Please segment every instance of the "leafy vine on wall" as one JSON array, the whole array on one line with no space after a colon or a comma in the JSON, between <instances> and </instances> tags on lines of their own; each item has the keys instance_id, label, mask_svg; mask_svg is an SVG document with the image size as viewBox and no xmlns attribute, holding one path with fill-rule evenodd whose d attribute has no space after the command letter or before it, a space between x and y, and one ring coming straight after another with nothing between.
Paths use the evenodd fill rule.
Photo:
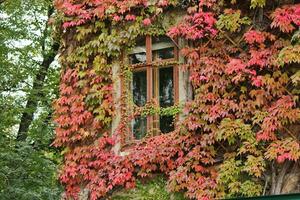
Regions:
<instances>
[{"instance_id":1,"label":"leafy vine on wall","mask_svg":"<svg viewBox=\"0 0 300 200\"><path fill-rule=\"evenodd\" d=\"M271 3L264 0L238 1L228 1L202 0L198 1L168 0L128 0L124 1L110 0L56 0L55 5L59 13L59 19L63 21L63 37L60 62L63 66L60 89L60 97L55 103L56 138L54 145L64 149L64 165L61 170L60 180L64 184L67 198L77 199L80 192L86 188L89 192L89 198L94 200L106 197L121 187L133 188L137 179L149 176L154 173L164 173L168 178L169 191L184 192L187 197L193 199L211 199L227 197L260 195L264 193L274 194L282 192L284 175L299 165L300 150L299 133L295 127L299 122L300 113L298 100L299 90L299 72L296 67L299 62L299 45L300 5L289 1ZM187 45L180 50L186 61L182 66L191 71L190 79L195 95L193 100L186 103L184 110L187 116L174 132L145 139L129 149L129 155L121 156L115 153L114 146L123 137L129 134L127 126L129 117L126 113L128 94L122 94L122 119L116 133L111 134L111 123L116 111L114 106L112 68L113 63L120 60L123 52L128 51L134 44L135 38L140 35L159 35L166 33L173 38L183 38ZM160 21L171 12L180 9L186 9L186 17L166 30ZM130 77L130 69L120 61L124 77ZM151 108L140 112L160 112L149 104ZM181 110L174 108L165 113L173 112Z\"/></svg>"}]
</instances>

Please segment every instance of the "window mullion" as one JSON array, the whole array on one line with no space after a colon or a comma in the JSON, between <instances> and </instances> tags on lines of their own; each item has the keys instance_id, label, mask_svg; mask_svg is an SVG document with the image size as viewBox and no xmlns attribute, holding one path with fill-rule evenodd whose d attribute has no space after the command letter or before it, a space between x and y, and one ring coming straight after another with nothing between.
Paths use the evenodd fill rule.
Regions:
<instances>
[{"instance_id":1,"label":"window mullion","mask_svg":"<svg viewBox=\"0 0 300 200\"><path fill-rule=\"evenodd\" d=\"M147 74L147 101L149 102L152 100L153 96L153 72L151 64L152 60L152 55L151 44L152 46L151 36L147 35L149 36L146 36L146 56ZM149 131L153 129L153 116L148 116L147 119L147 131Z\"/></svg>"},{"instance_id":2,"label":"window mullion","mask_svg":"<svg viewBox=\"0 0 300 200\"><path fill-rule=\"evenodd\" d=\"M154 76L153 83L153 89L154 97L153 97L157 103L157 106L161 106L159 104L159 72L158 68L155 68L151 71L153 71L153 78ZM156 135L159 129L159 114L157 114L152 117L154 118L153 127Z\"/></svg>"},{"instance_id":3,"label":"window mullion","mask_svg":"<svg viewBox=\"0 0 300 200\"><path fill-rule=\"evenodd\" d=\"M146 59L147 65L150 65L152 61L152 41L151 36L147 35L149 36L146 36Z\"/></svg>"}]
</instances>

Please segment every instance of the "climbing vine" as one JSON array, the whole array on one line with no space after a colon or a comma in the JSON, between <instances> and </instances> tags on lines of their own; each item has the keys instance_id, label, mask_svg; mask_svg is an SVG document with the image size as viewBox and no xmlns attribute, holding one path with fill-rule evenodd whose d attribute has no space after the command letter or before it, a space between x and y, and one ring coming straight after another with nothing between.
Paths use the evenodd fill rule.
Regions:
<instances>
[{"instance_id":1,"label":"climbing vine","mask_svg":"<svg viewBox=\"0 0 300 200\"><path fill-rule=\"evenodd\" d=\"M184 192L189 199L207 199L280 193L283 187L282 181L289 168L295 169L299 163L300 149L298 125L300 114L298 98L299 92L299 34L297 30L300 24L300 4L295 4L291 1L278 2L274 3L263 0L240 1L212 0L189 1L179 0L128 0L124 1L110 0L56 0L55 5L62 24L63 36L60 61L63 67L60 88L60 98L54 103L57 136L54 145L63 149L64 161L60 174L60 180L65 185L66 199L77 199L83 191L88 191L89 198L93 200L104 198L121 188L134 188L137 180L159 172L165 174L168 182L168 189L173 192ZM186 45L179 51L185 60L181 67L190 72L190 79L195 97L183 106L178 105L165 109L160 109L152 102L148 102L145 107L128 113L128 104L130 97L126 89L122 91L120 107L116 107L113 95L114 81L112 68L117 62L121 68L121 79L128 90L131 70L123 57L134 45L136 38L141 35L161 35L168 34L171 38L184 40ZM138 115L160 114L165 115L175 115L182 112L186 116L173 132L144 139L126 149L126 156L117 151L115 147L129 134L128 123L132 118L131 113ZM166 25L163 19L182 9L186 11L180 22L171 21ZM117 129L111 134L111 123L119 108L121 112L121 121Z\"/></svg>"}]
</instances>

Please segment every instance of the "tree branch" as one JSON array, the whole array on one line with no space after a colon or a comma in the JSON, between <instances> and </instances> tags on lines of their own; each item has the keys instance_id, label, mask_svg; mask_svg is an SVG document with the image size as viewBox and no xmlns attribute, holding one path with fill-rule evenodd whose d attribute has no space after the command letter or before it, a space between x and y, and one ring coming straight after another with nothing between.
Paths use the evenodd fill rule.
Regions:
<instances>
[{"instance_id":1,"label":"tree branch","mask_svg":"<svg viewBox=\"0 0 300 200\"><path fill-rule=\"evenodd\" d=\"M54 60L59 48L59 44L55 42L54 41L49 52L46 51L46 40L48 36L48 22L46 22L44 31L43 32L42 53L43 57L43 61L40 66L35 76L32 88L27 98L27 102L23 113L21 117L19 128L17 135L17 140L20 141L25 141L28 135L28 131L31 124L33 120L34 114L36 112L39 100L43 97L44 94L43 94L42 90L49 68L51 64ZM48 19L50 18L54 11L53 7L49 5L48 12Z\"/></svg>"}]
</instances>

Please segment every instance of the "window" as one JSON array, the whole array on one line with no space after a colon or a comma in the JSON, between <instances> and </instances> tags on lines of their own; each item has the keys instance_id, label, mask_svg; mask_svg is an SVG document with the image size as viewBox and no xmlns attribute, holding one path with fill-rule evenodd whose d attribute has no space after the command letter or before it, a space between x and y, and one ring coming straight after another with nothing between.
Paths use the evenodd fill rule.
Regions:
<instances>
[{"instance_id":1,"label":"window","mask_svg":"<svg viewBox=\"0 0 300 200\"><path fill-rule=\"evenodd\" d=\"M153 37L148 36L137 39L136 46L129 55L129 63L133 66L132 89L133 102L137 106L141 107L145 106L147 102L155 101L162 108L167 108L173 106L178 100L178 74L176 64L178 55L176 47L171 39L165 36ZM151 132L155 134L162 133L167 133L174 130L174 116L165 116L153 115L151 116L137 116L131 123L132 132L135 139L141 139L146 136L147 132Z\"/></svg>"}]
</instances>

